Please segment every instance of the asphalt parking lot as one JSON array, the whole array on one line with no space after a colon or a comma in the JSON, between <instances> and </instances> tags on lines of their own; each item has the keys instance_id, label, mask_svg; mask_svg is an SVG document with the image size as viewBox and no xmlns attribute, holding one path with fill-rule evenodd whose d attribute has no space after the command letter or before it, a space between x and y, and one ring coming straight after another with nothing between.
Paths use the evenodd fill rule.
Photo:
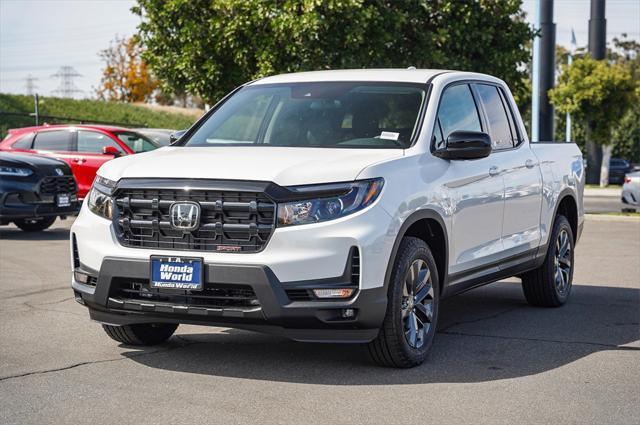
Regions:
<instances>
[{"instance_id":1,"label":"asphalt parking lot","mask_svg":"<svg viewBox=\"0 0 640 425\"><path fill-rule=\"evenodd\" d=\"M121 346L107 337L98 324L89 321L85 308L75 303L69 286L68 231L71 221L61 222L43 234L26 234L13 227L0 227L0 423L282 423L476 423L499 424L530 423L591 423L640 424L640 219L588 217L582 241L577 248L573 294L569 304L556 310L527 307L517 281L495 283L443 302L440 327L430 359L420 367L409 370L380 369L363 360L361 346L299 344L275 337L228 329L182 326L168 343L147 350Z\"/></svg>"}]
</instances>

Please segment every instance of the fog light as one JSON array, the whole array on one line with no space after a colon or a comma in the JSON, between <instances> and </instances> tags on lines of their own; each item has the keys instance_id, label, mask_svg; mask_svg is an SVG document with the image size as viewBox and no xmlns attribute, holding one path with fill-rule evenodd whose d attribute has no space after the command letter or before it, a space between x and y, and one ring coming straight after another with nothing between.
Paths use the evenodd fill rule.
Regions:
<instances>
[{"instance_id":1,"label":"fog light","mask_svg":"<svg viewBox=\"0 0 640 425\"><path fill-rule=\"evenodd\" d=\"M353 293L355 289L349 288L339 288L335 289L314 289L313 291L314 295L318 298L325 298L323 299L332 298L349 298Z\"/></svg>"},{"instance_id":2,"label":"fog light","mask_svg":"<svg viewBox=\"0 0 640 425\"><path fill-rule=\"evenodd\" d=\"M351 308L347 308L349 309L343 309L341 315L343 319L349 319L355 317L355 310Z\"/></svg>"},{"instance_id":3,"label":"fog light","mask_svg":"<svg viewBox=\"0 0 640 425\"><path fill-rule=\"evenodd\" d=\"M85 273L77 271L75 271L74 274L74 278L78 283L87 284L89 277L89 275Z\"/></svg>"}]
</instances>

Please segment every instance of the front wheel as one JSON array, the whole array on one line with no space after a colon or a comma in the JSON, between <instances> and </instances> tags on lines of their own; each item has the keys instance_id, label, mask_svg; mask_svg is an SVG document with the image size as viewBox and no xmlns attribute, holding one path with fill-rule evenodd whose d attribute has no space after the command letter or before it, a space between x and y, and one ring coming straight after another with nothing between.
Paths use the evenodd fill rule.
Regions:
<instances>
[{"instance_id":1,"label":"front wheel","mask_svg":"<svg viewBox=\"0 0 640 425\"><path fill-rule=\"evenodd\" d=\"M49 217L38 218L30 219L19 219L14 221L15 225L22 230L28 232L33 232L42 231L50 227L56 221L56 216L51 216Z\"/></svg>"},{"instance_id":2,"label":"front wheel","mask_svg":"<svg viewBox=\"0 0 640 425\"><path fill-rule=\"evenodd\" d=\"M439 284L438 275L435 261L429 247L423 240L413 237L405 237L401 242L392 272L389 284L386 316L377 338L368 345L369 354L376 363L383 366L405 368L416 366L424 362L435 337L438 316Z\"/></svg>"},{"instance_id":3,"label":"front wheel","mask_svg":"<svg viewBox=\"0 0 640 425\"><path fill-rule=\"evenodd\" d=\"M529 304L542 307L557 307L563 305L567 300L570 294L572 286L574 255L574 236L570 225L566 217L558 215L555 220L546 256L543 264L539 268L522 275L522 285L525 298Z\"/></svg>"},{"instance_id":4,"label":"front wheel","mask_svg":"<svg viewBox=\"0 0 640 425\"><path fill-rule=\"evenodd\" d=\"M143 346L157 345L165 341L171 337L177 328L178 324L172 324L155 323L151 324L135 324L131 325L115 326L103 324L103 328L107 335L113 339L126 345Z\"/></svg>"}]
</instances>

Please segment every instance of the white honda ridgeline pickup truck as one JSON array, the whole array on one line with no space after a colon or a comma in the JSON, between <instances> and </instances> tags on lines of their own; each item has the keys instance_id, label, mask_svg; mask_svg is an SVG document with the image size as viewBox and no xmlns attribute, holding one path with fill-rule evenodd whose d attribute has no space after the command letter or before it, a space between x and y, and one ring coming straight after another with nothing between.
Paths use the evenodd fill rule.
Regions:
<instances>
[{"instance_id":1,"label":"white honda ridgeline pickup truck","mask_svg":"<svg viewBox=\"0 0 640 425\"><path fill-rule=\"evenodd\" d=\"M114 340L131 345L149 345L167 341L180 323L232 327L273 333L301 341L367 343L371 357L382 366L411 367L424 361L436 333L441 299L509 276L520 276L526 300L534 306L555 307L566 302L571 291L575 246L583 227L584 168L581 153L574 143L530 143L510 90L503 81L487 75L455 71L386 69L309 72L263 78L235 89L169 147L104 163L71 231L74 296Z\"/></svg>"}]
</instances>

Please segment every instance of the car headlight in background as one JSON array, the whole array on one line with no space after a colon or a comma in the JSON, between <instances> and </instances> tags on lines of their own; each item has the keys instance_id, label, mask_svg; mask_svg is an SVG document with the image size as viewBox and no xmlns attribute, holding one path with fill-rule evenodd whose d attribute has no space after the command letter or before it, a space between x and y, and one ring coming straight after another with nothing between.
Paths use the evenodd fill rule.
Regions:
<instances>
[{"instance_id":1,"label":"car headlight in background","mask_svg":"<svg viewBox=\"0 0 640 425\"><path fill-rule=\"evenodd\" d=\"M33 174L33 170L26 168L17 167L9 166L0 166L0 176L24 177L29 176Z\"/></svg>"},{"instance_id":2,"label":"car headlight in background","mask_svg":"<svg viewBox=\"0 0 640 425\"><path fill-rule=\"evenodd\" d=\"M381 193L384 181L381 177L377 179L365 180L348 183L331 184L311 186L305 186L291 189L301 194L308 192L312 193L325 192L341 193L340 195L330 196L319 196L315 199L304 200L278 204L278 226L286 226L315 223L339 218L360 211L373 203Z\"/></svg>"},{"instance_id":3,"label":"car headlight in background","mask_svg":"<svg viewBox=\"0 0 640 425\"><path fill-rule=\"evenodd\" d=\"M111 195L117 183L100 176L96 176L92 187L87 198L87 202L89 210L98 215L104 218L111 219L113 216L113 202Z\"/></svg>"}]
</instances>

